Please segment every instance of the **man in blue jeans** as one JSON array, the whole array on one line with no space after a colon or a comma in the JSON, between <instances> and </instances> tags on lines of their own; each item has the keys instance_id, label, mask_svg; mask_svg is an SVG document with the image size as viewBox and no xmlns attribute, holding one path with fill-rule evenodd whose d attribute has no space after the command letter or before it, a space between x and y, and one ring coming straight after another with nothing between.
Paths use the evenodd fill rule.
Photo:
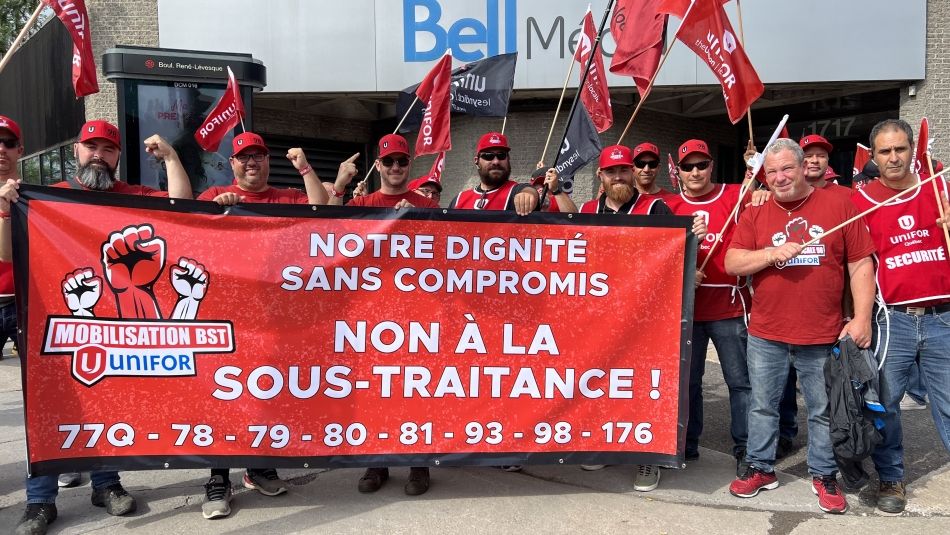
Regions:
<instances>
[{"instance_id":1,"label":"man in blue jeans","mask_svg":"<svg viewBox=\"0 0 950 535\"><path fill-rule=\"evenodd\" d=\"M854 221L836 232L824 233L858 214L847 198L807 184L803 170L804 154L800 146L790 139L780 139L765 151L765 179L772 193L772 201L746 210L741 216L725 259L725 270L733 276L752 276L753 300L747 352L749 375L752 388L747 455L748 469L729 485L732 495L750 499L761 490L778 488L774 465L779 432L779 403L791 365L797 369L808 415L808 445L807 462L821 511L843 514L849 506L836 480L837 470L829 434L829 406L822 369L835 342L849 335L862 348L871 343L871 313L874 296L873 264L870 255L875 251L866 227ZM848 269L854 302L854 318L845 324L841 304L844 288L844 269Z\"/></svg>"},{"instance_id":2,"label":"man in blue jeans","mask_svg":"<svg viewBox=\"0 0 950 535\"><path fill-rule=\"evenodd\" d=\"M906 121L889 119L876 124L870 135L872 157L880 170L880 177L852 195L852 200L859 210L878 204L902 191L908 191L905 195L863 218L877 248L877 280L881 302L885 304L876 314L880 332L878 360L882 360L881 398L885 407L883 440L871 455L880 480L876 507L884 513L900 514L906 506L900 403L917 360L928 390L935 427L945 447L950 451L950 267L943 230L938 223L939 205L932 186L914 187L919 181L914 169L914 134ZM944 211L950 212L944 180L938 178Z\"/></svg>"}]
</instances>

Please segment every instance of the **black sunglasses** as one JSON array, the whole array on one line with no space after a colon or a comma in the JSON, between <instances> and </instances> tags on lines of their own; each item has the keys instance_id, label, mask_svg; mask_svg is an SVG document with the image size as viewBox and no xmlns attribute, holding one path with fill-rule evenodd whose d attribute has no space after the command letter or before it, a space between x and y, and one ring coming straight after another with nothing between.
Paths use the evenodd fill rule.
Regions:
<instances>
[{"instance_id":1,"label":"black sunglasses","mask_svg":"<svg viewBox=\"0 0 950 535\"><path fill-rule=\"evenodd\" d=\"M16 149L19 145L19 141L14 138L0 138L0 143L8 149Z\"/></svg>"},{"instance_id":2,"label":"black sunglasses","mask_svg":"<svg viewBox=\"0 0 950 535\"><path fill-rule=\"evenodd\" d=\"M679 166L680 169L685 172L691 172L695 168L701 171L706 170L712 162L711 160L707 160L694 163L680 163Z\"/></svg>"},{"instance_id":3,"label":"black sunglasses","mask_svg":"<svg viewBox=\"0 0 950 535\"><path fill-rule=\"evenodd\" d=\"M406 167L410 164L410 159L406 157L396 158L387 156L380 158L380 161L384 167L392 167L394 163L398 163L402 167Z\"/></svg>"},{"instance_id":4,"label":"black sunglasses","mask_svg":"<svg viewBox=\"0 0 950 535\"><path fill-rule=\"evenodd\" d=\"M637 168L648 169L656 169L659 165L659 160L635 160L634 164Z\"/></svg>"},{"instance_id":5,"label":"black sunglasses","mask_svg":"<svg viewBox=\"0 0 950 535\"><path fill-rule=\"evenodd\" d=\"M234 158L241 163L245 164L251 159L258 163L263 162L268 155L265 153L256 153L254 154L243 154L235 155Z\"/></svg>"},{"instance_id":6,"label":"black sunglasses","mask_svg":"<svg viewBox=\"0 0 950 535\"><path fill-rule=\"evenodd\" d=\"M489 162L497 158L499 161L503 161L507 160L508 156L508 152L481 152L478 156L483 160Z\"/></svg>"}]
</instances>

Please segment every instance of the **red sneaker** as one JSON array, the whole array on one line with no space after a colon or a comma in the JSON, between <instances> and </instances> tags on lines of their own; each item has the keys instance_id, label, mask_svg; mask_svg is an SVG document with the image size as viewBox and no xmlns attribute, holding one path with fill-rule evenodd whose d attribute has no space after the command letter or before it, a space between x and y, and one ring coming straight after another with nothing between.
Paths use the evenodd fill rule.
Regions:
<instances>
[{"instance_id":1,"label":"red sneaker","mask_svg":"<svg viewBox=\"0 0 950 535\"><path fill-rule=\"evenodd\" d=\"M729 489L732 495L743 498L750 498L756 496L760 490L771 490L777 488L779 484L774 472L764 472L756 468L749 466L744 473L732 482Z\"/></svg>"},{"instance_id":2,"label":"red sneaker","mask_svg":"<svg viewBox=\"0 0 950 535\"><path fill-rule=\"evenodd\" d=\"M813 477L813 492L819 497L819 508L825 512L835 514L842 514L846 512L848 508L846 499L839 486L835 476L823 476L821 477Z\"/></svg>"}]
</instances>

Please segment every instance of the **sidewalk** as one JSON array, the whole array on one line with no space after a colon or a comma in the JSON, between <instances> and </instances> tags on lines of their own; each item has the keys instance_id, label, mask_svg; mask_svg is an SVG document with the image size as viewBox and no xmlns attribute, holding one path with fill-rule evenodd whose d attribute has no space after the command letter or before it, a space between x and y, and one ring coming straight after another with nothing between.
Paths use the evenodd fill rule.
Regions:
<instances>
[{"instance_id":1,"label":"sidewalk","mask_svg":"<svg viewBox=\"0 0 950 535\"><path fill-rule=\"evenodd\" d=\"M276 533L575 533L760 534L807 534L840 530L882 535L950 533L950 458L939 443L928 446L927 461L939 467L910 483L908 510L899 518L883 516L873 508L874 488L848 495L851 510L840 516L822 514L808 480L800 477L804 470L803 451L779 464L781 487L748 500L730 496L728 486L734 476L734 460L713 439L712 448L701 448L701 458L683 470L663 470L660 487L650 493L633 491L633 466L615 466L589 473L574 466L532 466L517 474L489 468L433 468L431 491L418 498L402 493L408 468L393 468L389 482L376 494L359 494L355 486L363 470L280 470L292 489L283 496L269 497L241 488L236 489L231 517L213 521L203 519L200 512L207 470L177 470L122 473L125 486L138 499L138 511L129 517L111 517L89 504L88 476L79 488L63 489L58 500L59 518L51 527L50 533L238 533L255 532ZM3 430L0 446L0 523L8 533L22 514L25 500L23 485L25 447L18 357L0 360L0 426ZM714 359L707 366L708 398L713 409L721 406L715 401L726 394ZM707 411L707 431L716 437L717 415ZM240 471L233 470L231 480L240 483Z\"/></svg>"}]
</instances>

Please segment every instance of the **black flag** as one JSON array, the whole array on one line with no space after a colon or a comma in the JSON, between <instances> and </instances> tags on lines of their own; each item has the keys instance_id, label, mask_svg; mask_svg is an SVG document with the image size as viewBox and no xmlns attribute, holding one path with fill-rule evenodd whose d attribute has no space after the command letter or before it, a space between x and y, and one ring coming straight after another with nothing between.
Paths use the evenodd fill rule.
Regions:
<instances>
[{"instance_id":1,"label":"black flag","mask_svg":"<svg viewBox=\"0 0 950 535\"><path fill-rule=\"evenodd\" d=\"M564 143L556 156L556 168L564 191L570 194L573 190L574 176L579 170L598 157L603 147L598 134L590 116L584 106L575 106L573 116L570 121L566 137Z\"/></svg>"},{"instance_id":2,"label":"black flag","mask_svg":"<svg viewBox=\"0 0 950 535\"><path fill-rule=\"evenodd\" d=\"M508 105L513 87L517 53L509 53L490 57L464 65L452 71L452 81L450 87L451 111L475 116L496 117L503 117L507 115ZM416 105L401 127L399 132L407 132L417 130L421 124L425 106ZM397 116L402 117L415 98L417 84L400 91L397 103Z\"/></svg>"}]
</instances>

